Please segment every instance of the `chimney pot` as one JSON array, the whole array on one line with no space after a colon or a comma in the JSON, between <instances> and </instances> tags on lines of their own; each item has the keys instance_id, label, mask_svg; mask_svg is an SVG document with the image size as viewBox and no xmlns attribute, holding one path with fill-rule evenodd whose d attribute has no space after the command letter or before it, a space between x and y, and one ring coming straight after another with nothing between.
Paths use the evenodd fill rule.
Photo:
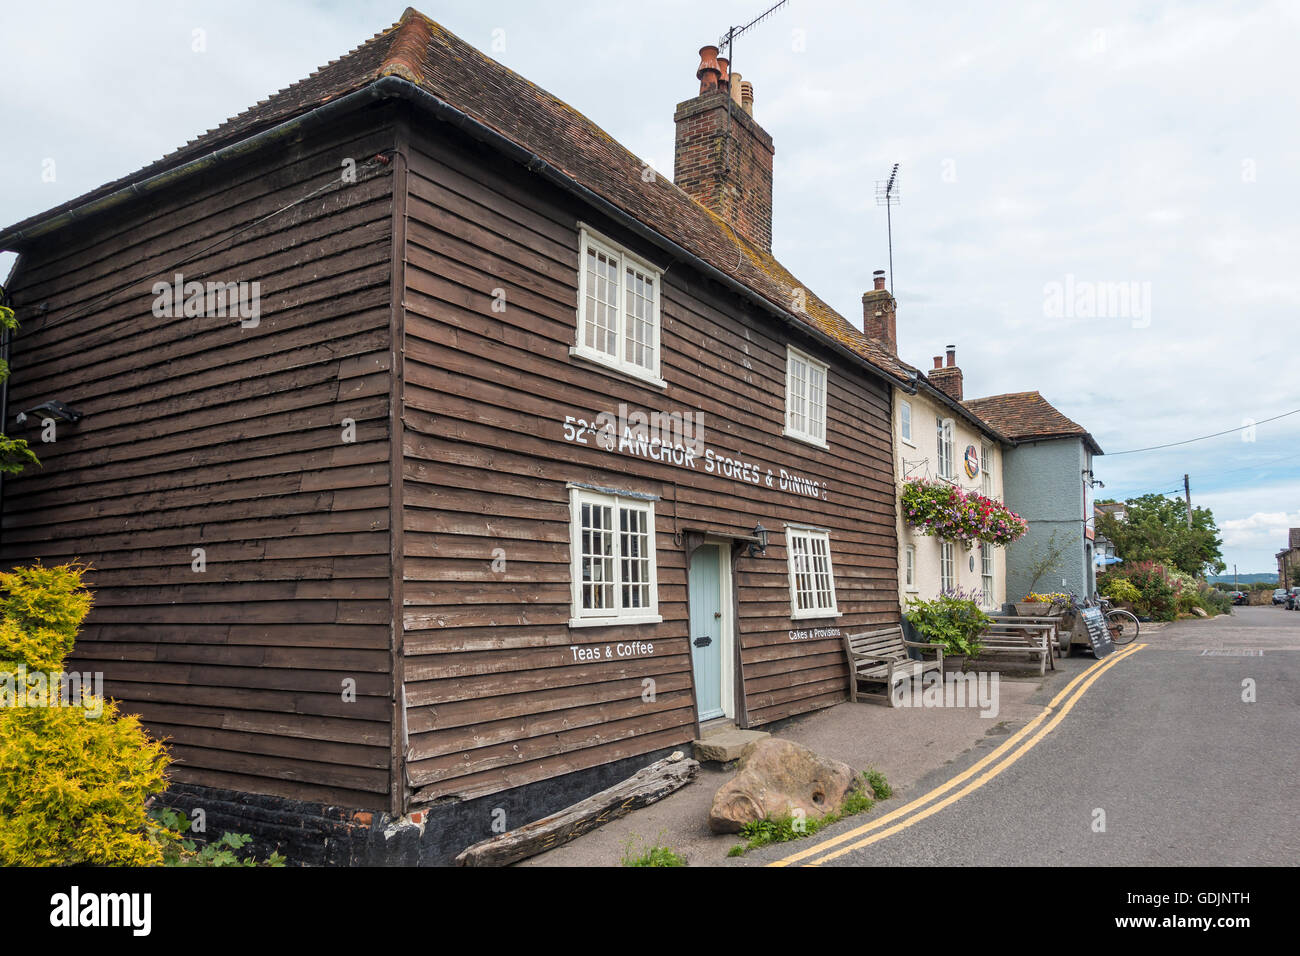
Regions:
<instances>
[{"instance_id":1,"label":"chimney pot","mask_svg":"<svg viewBox=\"0 0 1300 956\"><path fill-rule=\"evenodd\" d=\"M941 367L941 357L935 357L935 368L930 374L931 383L950 397L959 402L963 400L964 394L963 374L960 368L955 365L955 345L950 345L946 347L947 363L946 367Z\"/></svg>"},{"instance_id":2,"label":"chimney pot","mask_svg":"<svg viewBox=\"0 0 1300 956\"><path fill-rule=\"evenodd\" d=\"M753 115L753 87L751 82L746 80L741 83L741 106L746 113L751 116Z\"/></svg>"},{"instance_id":3,"label":"chimney pot","mask_svg":"<svg viewBox=\"0 0 1300 956\"><path fill-rule=\"evenodd\" d=\"M742 103L742 91L743 83L741 74L732 72L730 76L729 89L732 101L737 107L741 107Z\"/></svg>"},{"instance_id":4,"label":"chimney pot","mask_svg":"<svg viewBox=\"0 0 1300 956\"><path fill-rule=\"evenodd\" d=\"M943 367L943 356L935 356L933 359L934 365L934 369L938 370Z\"/></svg>"},{"instance_id":5,"label":"chimney pot","mask_svg":"<svg viewBox=\"0 0 1300 956\"><path fill-rule=\"evenodd\" d=\"M708 92L717 88L720 71L718 63L718 47L711 45L706 45L699 50L700 62L696 75L700 82L700 90L701 94Z\"/></svg>"},{"instance_id":6,"label":"chimney pot","mask_svg":"<svg viewBox=\"0 0 1300 956\"><path fill-rule=\"evenodd\" d=\"M729 58L719 56L716 59L720 73L718 84L721 89L729 90L730 82Z\"/></svg>"},{"instance_id":7,"label":"chimney pot","mask_svg":"<svg viewBox=\"0 0 1300 956\"><path fill-rule=\"evenodd\" d=\"M885 291L886 275L884 270L875 270L873 273L873 285L875 291Z\"/></svg>"}]
</instances>

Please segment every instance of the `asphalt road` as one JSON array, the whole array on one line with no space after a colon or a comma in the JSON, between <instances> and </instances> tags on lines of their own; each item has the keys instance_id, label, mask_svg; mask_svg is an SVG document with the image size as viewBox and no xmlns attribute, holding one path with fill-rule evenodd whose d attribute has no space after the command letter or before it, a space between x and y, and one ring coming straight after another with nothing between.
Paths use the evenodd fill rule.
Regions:
<instances>
[{"instance_id":1,"label":"asphalt road","mask_svg":"<svg viewBox=\"0 0 1300 956\"><path fill-rule=\"evenodd\" d=\"M1296 865L1300 853L1300 613L1269 607L1244 607L1228 618L1178 623L1137 641L1148 645L1103 672L1047 737L984 785L936 813L873 843L824 863L830 866L956 865ZM934 773L910 792L921 795L964 769L957 763ZM1254 681L1255 702L1243 702L1244 683ZM987 751L971 753L968 764Z\"/></svg>"}]
</instances>

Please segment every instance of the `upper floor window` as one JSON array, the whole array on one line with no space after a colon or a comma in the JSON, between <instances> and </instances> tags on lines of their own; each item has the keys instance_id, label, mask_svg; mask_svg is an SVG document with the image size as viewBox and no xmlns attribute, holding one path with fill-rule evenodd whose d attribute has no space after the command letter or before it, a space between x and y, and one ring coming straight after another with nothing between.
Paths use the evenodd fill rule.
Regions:
<instances>
[{"instance_id":1,"label":"upper floor window","mask_svg":"<svg viewBox=\"0 0 1300 956\"><path fill-rule=\"evenodd\" d=\"M992 545L983 541L980 545L981 563L981 577L982 605L986 607L993 606L995 598L994 578L995 570Z\"/></svg>"},{"instance_id":2,"label":"upper floor window","mask_svg":"<svg viewBox=\"0 0 1300 956\"><path fill-rule=\"evenodd\" d=\"M793 618L827 617L838 614L828 532L805 528L787 527L788 556Z\"/></svg>"},{"instance_id":3,"label":"upper floor window","mask_svg":"<svg viewBox=\"0 0 1300 956\"><path fill-rule=\"evenodd\" d=\"M939 476L946 479L953 479L953 424L951 419L936 418L937 456L937 471Z\"/></svg>"},{"instance_id":4,"label":"upper floor window","mask_svg":"<svg viewBox=\"0 0 1300 956\"><path fill-rule=\"evenodd\" d=\"M580 488L571 488L571 529L573 604L570 626L658 622L654 507L652 501L599 493Z\"/></svg>"},{"instance_id":5,"label":"upper floor window","mask_svg":"<svg viewBox=\"0 0 1300 956\"><path fill-rule=\"evenodd\" d=\"M994 493L993 471L994 465L994 446L985 440L982 444L981 456L982 492L985 497L992 497Z\"/></svg>"},{"instance_id":6,"label":"upper floor window","mask_svg":"<svg viewBox=\"0 0 1300 956\"><path fill-rule=\"evenodd\" d=\"M783 434L826 448L826 391L828 366L795 349L787 347L786 423Z\"/></svg>"},{"instance_id":7,"label":"upper floor window","mask_svg":"<svg viewBox=\"0 0 1300 956\"><path fill-rule=\"evenodd\" d=\"M580 252L577 342L571 353L648 381L661 387L665 385L660 376L660 272L628 251L583 227L580 231Z\"/></svg>"},{"instance_id":8,"label":"upper floor window","mask_svg":"<svg viewBox=\"0 0 1300 956\"><path fill-rule=\"evenodd\" d=\"M900 401L900 438L907 443L912 443L912 434L911 407L910 402L904 401Z\"/></svg>"}]
</instances>

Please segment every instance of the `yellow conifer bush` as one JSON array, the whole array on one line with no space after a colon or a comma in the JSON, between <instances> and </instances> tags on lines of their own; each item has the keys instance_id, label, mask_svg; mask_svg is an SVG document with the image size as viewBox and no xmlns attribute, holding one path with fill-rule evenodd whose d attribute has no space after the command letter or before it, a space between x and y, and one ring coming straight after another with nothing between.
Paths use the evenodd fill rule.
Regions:
<instances>
[{"instance_id":1,"label":"yellow conifer bush","mask_svg":"<svg viewBox=\"0 0 1300 956\"><path fill-rule=\"evenodd\" d=\"M146 800L165 788L168 757L162 744L149 738L135 717L121 714L113 702L100 699L83 686L80 700L58 699L59 681L46 675L60 673L93 599L81 580L86 568L73 564L54 567L24 567L0 576L0 750L0 865L148 865L162 863L161 849L146 837ZM33 692L41 680L47 689L44 700Z\"/></svg>"}]
</instances>

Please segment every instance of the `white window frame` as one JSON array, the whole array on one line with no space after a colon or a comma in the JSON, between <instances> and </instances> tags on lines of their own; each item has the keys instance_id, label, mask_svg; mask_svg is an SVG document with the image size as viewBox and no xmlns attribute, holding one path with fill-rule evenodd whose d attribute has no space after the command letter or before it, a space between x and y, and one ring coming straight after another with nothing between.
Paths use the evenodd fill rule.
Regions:
<instances>
[{"instance_id":1,"label":"white window frame","mask_svg":"<svg viewBox=\"0 0 1300 956\"><path fill-rule=\"evenodd\" d=\"M831 546L829 532L823 529L799 525L785 525L789 580L791 597L791 619L806 619L839 617ZM814 542L819 542L825 547L826 573L829 579L829 605L818 603L815 607L800 608L800 579L817 574L815 568L799 567L797 540L804 541L804 555L813 555L815 551ZM811 588L804 591L820 602L824 590L817 588L814 580Z\"/></svg>"},{"instance_id":2,"label":"white window frame","mask_svg":"<svg viewBox=\"0 0 1300 956\"><path fill-rule=\"evenodd\" d=\"M905 548L905 558L904 569L905 589L909 591L916 591L916 552L915 545L908 544Z\"/></svg>"},{"instance_id":3,"label":"white window frame","mask_svg":"<svg viewBox=\"0 0 1300 956\"><path fill-rule=\"evenodd\" d=\"M825 449L829 447L826 439L829 378L829 366L799 350L787 345L786 412L782 435ZM808 370L820 371L822 380L820 409L810 409L807 388L810 377L805 375L805 392L797 401L794 392L796 363L804 365ZM813 429L795 427L791 424L797 410L806 423L813 420L812 411L820 411L818 422L820 433Z\"/></svg>"},{"instance_id":4,"label":"white window frame","mask_svg":"<svg viewBox=\"0 0 1300 956\"><path fill-rule=\"evenodd\" d=\"M985 497L992 498L994 494L993 475L992 465L994 454L994 445L987 441L981 441L982 492Z\"/></svg>"},{"instance_id":5,"label":"white window frame","mask_svg":"<svg viewBox=\"0 0 1300 956\"><path fill-rule=\"evenodd\" d=\"M900 439L908 445L915 447L912 435L912 407L910 402L905 400L900 400L900 416L899 425Z\"/></svg>"},{"instance_id":6,"label":"white window frame","mask_svg":"<svg viewBox=\"0 0 1300 956\"><path fill-rule=\"evenodd\" d=\"M666 388L667 384L661 376L662 314L662 271L643 259L589 227L580 224L576 344L570 347L570 355L603 366L644 381L659 388ZM594 249L617 261L618 277L618 310L615 330L616 354L613 355L586 345L587 311L588 251ZM649 347L653 363L648 369L625 359L625 341L629 294L625 277L630 266L653 281L653 345Z\"/></svg>"},{"instance_id":7,"label":"white window frame","mask_svg":"<svg viewBox=\"0 0 1300 956\"><path fill-rule=\"evenodd\" d=\"M995 567L993 547L989 542L981 542L980 546L981 558L981 587L984 606L991 607L995 604Z\"/></svg>"},{"instance_id":8,"label":"white window frame","mask_svg":"<svg viewBox=\"0 0 1300 956\"><path fill-rule=\"evenodd\" d=\"M937 471L940 478L950 481L954 480L954 445L953 424L951 419L946 419L936 416Z\"/></svg>"},{"instance_id":9,"label":"white window frame","mask_svg":"<svg viewBox=\"0 0 1300 956\"><path fill-rule=\"evenodd\" d=\"M584 627L659 623L663 620L658 611L657 578L657 554L654 503L652 499L607 493L570 485L571 524L571 612L570 627ZM613 511L613 584L614 606L607 608L584 608L583 601L581 508L583 504L611 507ZM619 519L622 509L645 513L649 541L648 558L649 599L646 607L626 607L622 606L623 573L622 546Z\"/></svg>"},{"instance_id":10,"label":"white window frame","mask_svg":"<svg viewBox=\"0 0 1300 956\"><path fill-rule=\"evenodd\" d=\"M940 541L940 593L955 590L957 585L954 544L948 541Z\"/></svg>"}]
</instances>

